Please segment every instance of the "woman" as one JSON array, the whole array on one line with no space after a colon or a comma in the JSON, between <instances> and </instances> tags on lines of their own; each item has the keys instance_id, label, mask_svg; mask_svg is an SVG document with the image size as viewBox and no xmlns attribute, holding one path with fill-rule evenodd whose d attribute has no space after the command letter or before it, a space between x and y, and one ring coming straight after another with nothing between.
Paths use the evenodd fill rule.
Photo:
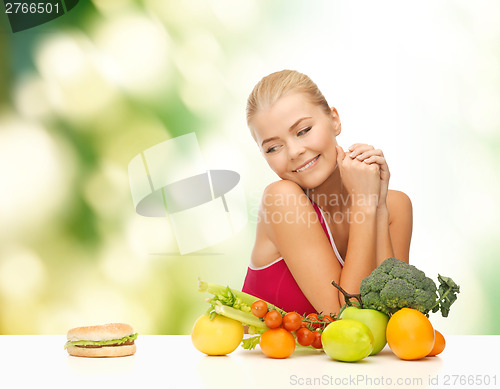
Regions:
<instances>
[{"instance_id":1,"label":"woman","mask_svg":"<svg viewBox=\"0 0 500 389\"><path fill-rule=\"evenodd\" d=\"M388 257L395 257L408 262L412 225L412 207L409 198L402 192L388 190L390 173L382 151L365 144L353 144L346 153L337 143L336 138L341 132L341 124L337 110L330 107L316 85L307 76L295 71L284 70L265 77L257 84L249 97L247 105L247 122L252 134L269 166L282 179L271 184L265 189L259 211L256 240L244 284L243 290L287 310L305 314L313 312L337 313L344 302L343 297L330 283L334 280L350 293L359 293L360 281Z\"/></svg>"}]
</instances>

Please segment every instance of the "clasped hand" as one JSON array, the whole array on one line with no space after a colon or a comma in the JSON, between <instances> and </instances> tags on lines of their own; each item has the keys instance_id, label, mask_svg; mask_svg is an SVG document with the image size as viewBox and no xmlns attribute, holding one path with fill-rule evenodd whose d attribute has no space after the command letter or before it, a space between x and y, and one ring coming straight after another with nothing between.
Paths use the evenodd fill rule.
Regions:
<instances>
[{"instance_id":1,"label":"clasped hand","mask_svg":"<svg viewBox=\"0 0 500 389\"><path fill-rule=\"evenodd\" d=\"M353 196L364 196L367 204L371 204L375 199L377 208L386 207L386 202L390 173L383 153L380 149L376 149L370 145L357 143L349 147L347 154L340 146L336 146L337 152L337 164L339 168L343 184L346 188L349 194Z\"/></svg>"}]
</instances>

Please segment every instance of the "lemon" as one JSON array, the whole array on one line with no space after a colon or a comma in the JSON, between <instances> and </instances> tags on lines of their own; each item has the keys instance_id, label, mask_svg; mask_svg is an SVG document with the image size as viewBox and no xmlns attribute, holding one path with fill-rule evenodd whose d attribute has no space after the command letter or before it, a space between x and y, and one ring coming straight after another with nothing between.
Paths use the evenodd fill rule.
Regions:
<instances>
[{"instance_id":1,"label":"lemon","mask_svg":"<svg viewBox=\"0 0 500 389\"><path fill-rule=\"evenodd\" d=\"M208 355L225 355L234 351L242 341L244 333L244 328L241 322L219 315L211 320L208 315L203 315L197 319L193 327L191 335L192 342L196 349Z\"/></svg>"}]
</instances>

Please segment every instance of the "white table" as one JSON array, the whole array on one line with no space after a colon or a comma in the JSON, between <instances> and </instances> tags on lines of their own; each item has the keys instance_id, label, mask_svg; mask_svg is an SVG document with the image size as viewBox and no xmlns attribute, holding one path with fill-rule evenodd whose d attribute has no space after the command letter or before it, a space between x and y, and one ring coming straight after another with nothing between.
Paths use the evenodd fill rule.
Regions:
<instances>
[{"instance_id":1,"label":"white table","mask_svg":"<svg viewBox=\"0 0 500 389\"><path fill-rule=\"evenodd\" d=\"M97 359L70 357L63 348L66 339L64 335L2 335L0 339L0 388L7 388L161 388L256 388L382 388L386 387L401 388L441 388L500 387L500 372L498 358L500 346L500 336L446 336L447 346L442 355L417 361L401 361L387 347L376 356L369 357L357 363L345 363L334 361L322 352L305 350L296 351L291 357L281 360L264 357L259 348L249 351L239 348L229 356L219 357L209 357L199 352L193 347L189 336L167 336L139 335L136 354L130 357Z\"/></svg>"}]
</instances>

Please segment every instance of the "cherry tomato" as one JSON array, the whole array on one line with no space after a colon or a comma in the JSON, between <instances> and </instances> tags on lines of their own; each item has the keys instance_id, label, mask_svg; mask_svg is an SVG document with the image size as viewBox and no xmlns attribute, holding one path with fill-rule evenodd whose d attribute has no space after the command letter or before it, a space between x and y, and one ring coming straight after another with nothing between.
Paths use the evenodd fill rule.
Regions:
<instances>
[{"instance_id":1,"label":"cherry tomato","mask_svg":"<svg viewBox=\"0 0 500 389\"><path fill-rule=\"evenodd\" d=\"M323 315L322 320L322 321L326 323L330 323L334 321L334 319L329 315Z\"/></svg>"},{"instance_id":2,"label":"cherry tomato","mask_svg":"<svg viewBox=\"0 0 500 389\"><path fill-rule=\"evenodd\" d=\"M272 329L280 327L282 323L282 319L281 313L280 313L276 310L270 310L264 317L264 321L267 327Z\"/></svg>"},{"instance_id":3,"label":"cherry tomato","mask_svg":"<svg viewBox=\"0 0 500 389\"><path fill-rule=\"evenodd\" d=\"M315 334L307 328L301 328L296 331L297 340L300 345L305 346L310 346L313 342L315 338Z\"/></svg>"},{"instance_id":4,"label":"cherry tomato","mask_svg":"<svg viewBox=\"0 0 500 389\"><path fill-rule=\"evenodd\" d=\"M294 331L298 330L301 326L302 322L302 317L296 312L287 312L283 318L282 324L285 329L289 331Z\"/></svg>"},{"instance_id":5,"label":"cherry tomato","mask_svg":"<svg viewBox=\"0 0 500 389\"><path fill-rule=\"evenodd\" d=\"M322 347L321 334L319 331L315 331L313 332L314 336L314 339L312 343L312 346L317 349L321 349Z\"/></svg>"},{"instance_id":6,"label":"cherry tomato","mask_svg":"<svg viewBox=\"0 0 500 389\"><path fill-rule=\"evenodd\" d=\"M313 329L316 329L320 327L318 316L316 313L311 313L306 316L306 319L310 319L310 320L318 322L318 323L309 323L309 327Z\"/></svg>"},{"instance_id":7,"label":"cherry tomato","mask_svg":"<svg viewBox=\"0 0 500 389\"><path fill-rule=\"evenodd\" d=\"M294 352L295 348L295 340L293 335L288 331L283 328L276 328L267 330L261 335L260 342L260 346L262 351L266 356L274 358L286 358Z\"/></svg>"},{"instance_id":8,"label":"cherry tomato","mask_svg":"<svg viewBox=\"0 0 500 389\"><path fill-rule=\"evenodd\" d=\"M263 318L266 314L268 312L268 308L267 303L262 300L256 300L258 301L254 301L251 305L251 311L256 317Z\"/></svg>"}]
</instances>

